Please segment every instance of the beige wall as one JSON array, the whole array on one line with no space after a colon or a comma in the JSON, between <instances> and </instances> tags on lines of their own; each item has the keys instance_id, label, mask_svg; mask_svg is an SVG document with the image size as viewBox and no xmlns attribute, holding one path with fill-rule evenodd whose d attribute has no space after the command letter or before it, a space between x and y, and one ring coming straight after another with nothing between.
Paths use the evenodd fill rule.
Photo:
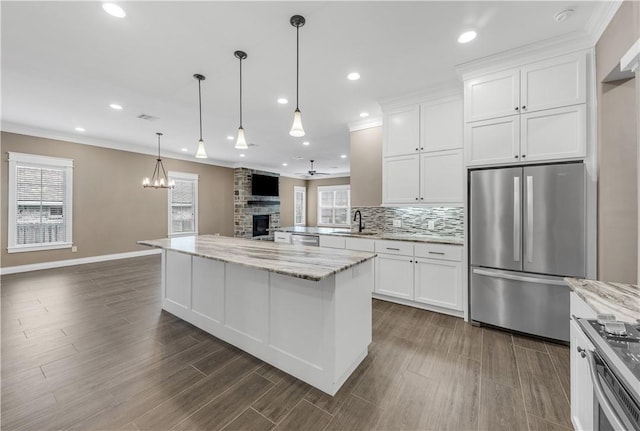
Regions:
<instances>
[{"instance_id":1,"label":"beige wall","mask_svg":"<svg viewBox=\"0 0 640 431\"><path fill-rule=\"evenodd\" d=\"M350 185L350 177L340 177L338 178L332 178L315 180L309 180L307 187L307 226L317 226L317 197L318 193L317 191L319 186L342 185Z\"/></svg>"},{"instance_id":2,"label":"beige wall","mask_svg":"<svg viewBox=\"0 0 640 431\"><path fill-rule=\"evenodd\" d=\"M1 136L2 166L1 195L1 266L5 267L134 251L149 249L136 244L137 240L167 237L167 190L144 189L141 185L142 178L152 174L155 163L154 156L115 150L68 142L3 132ZM7 198L8 168L7 153L10 151L74 159L73 180L73 243L79 248L76 254L69 249L7 254ZM199 175L199 234L218 233L233 236L233 169L171 159L163 159L167 170L195 173Z\"/></svg>"},{"instance_id":3,"label":"beige wall","mask_svg":"<svg viewBox=\"0 0 640 431\"><path fill-rule=\"evenodd\" d=\"M382 126L351 132L350 138L351 142L350 148L351 202L351 206L380 206L382 202Z\"/></svg>"},{"instance_id":4,"label":"beige wall","mask_svg":"<svg viewBox=\"0 0 640 431\"><path fill-rule=\"evenodd\" d=\"M307 188L308 181L304 179L293 178L280 176L279 195L280 195L281 227L289 227L294 225L294 187L298 186Z\"/></svg>"},{"instance_id":5,"label":"beige wall","mask_svg":"<svg viewBox=\"0 0 640 431\"><path fill-rule=\"evenodd\" d=\"M598 193L598 279L622 282L636 282L638 269L638 202L637 177L638 173L637 158L637 110L636 85L640 85L636 79L605 84L601 82L617 65L622 56L640 36L640 29L636 24L640 3L625 1L621 6L596 45L596 73L598 113L598 162L599 166Z\"/></svg>"}]
</instances>

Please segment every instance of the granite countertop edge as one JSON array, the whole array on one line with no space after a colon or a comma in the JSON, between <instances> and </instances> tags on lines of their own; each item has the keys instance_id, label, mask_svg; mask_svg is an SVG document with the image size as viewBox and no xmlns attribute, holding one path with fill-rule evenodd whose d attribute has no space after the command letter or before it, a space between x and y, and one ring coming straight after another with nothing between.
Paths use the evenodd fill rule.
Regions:
<instances>
[{"instance_id":1,"label":"granite countertop edge","mask_svg":"<svg viewBox=\"0 0 640 431\"><path fill-rule=\"evenodd\" d=\"M328 270L320 275L313 275L305 273L276 268L255 264L245 262L234 259L221 257L195 251L186 250L176 247L163 246L152 242L156 240L141 240L136 242L141 245L162 249L222 262L240 265L250 268L263 270L278 274L317 282L336 274L349 269L359 264L375 258L378 254L365 252L356 252L362 254L369 254L369 256L359 258L347 264L343 264L340 268Z\"/></svg>"},{"instance_id":2,"label":"granite countertop edge","mask_svg":"<svg viewBox=\"0 0 640 431\"><path fill-rule=\"evenodd\" d=\"M621 283L607 282L604 281L567 277L563 278L573 293L574 292L592 308L597 313L615 314L617 320L625 321L631 323L636 323L636 319L640 319L640 290L637 285Z\"/></svg>"},{"instance_id":3,"label":"granite countertop edge","mask_svg":"<svg viewBox=\"0 0 640 431\"><path fill-rule=\"evenodd\" d=\"M326 235L358 238L378 240L385 240L442 244L464 246L464 239L457 237L451 237L435 236L415 234L389 233L361 234L344 229L318 228L303 228L283 227L275 230L278 232L283 232L299 234L320 235Z\"/></svg>"}]
</instances>

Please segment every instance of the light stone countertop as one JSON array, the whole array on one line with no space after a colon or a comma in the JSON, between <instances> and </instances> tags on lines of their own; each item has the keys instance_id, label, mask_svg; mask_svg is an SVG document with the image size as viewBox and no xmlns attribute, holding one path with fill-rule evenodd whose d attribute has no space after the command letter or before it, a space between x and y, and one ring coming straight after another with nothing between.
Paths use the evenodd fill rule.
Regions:
<instances>
[{"instance_id":1,"label":"light stone countertop","mask_svg":"<svg viewBox=\"0 0 640 431\"><path fill-rule=\"evenodd\" d=\"M640 318L640 290L637 285L599 281L595 280L570 278L564 278L565 281L571 289L591 307L595 311L600 314L614 314L617 320L634 323Z\"/></svg>"},{"instance_id":2,"label":"light stone countertop","mask_svg":"<svg viewBox=\"0 0 640 431\"><path fill-rule=\"evenodd\" d=\"M364 230L365 235L358 233L346 228L333 228L311 227L295 226L293 227L285 227L277 229L275 231L283 232L318 235L348 236L358 238L364 238L384 240L419 242L445 244L452 245L464 245L464 239L454 236L413 234L407 233L387 233Z\"/></svg>"},{"instance_id":3,"label":"light stone countertop","mask_svg":"<svg viewBox=\"0 0 640 431\"><path fill-rule=\"evenodd\" d=\"M298 245L276 243L269 241L257 241L245 239L210 235L201 235L138 241L138 244L175 251L205 258L242 265L302 279L318 281L359 264L375 257L374 253L344 250L328 249Z\"/></svg>"}]
</instances>

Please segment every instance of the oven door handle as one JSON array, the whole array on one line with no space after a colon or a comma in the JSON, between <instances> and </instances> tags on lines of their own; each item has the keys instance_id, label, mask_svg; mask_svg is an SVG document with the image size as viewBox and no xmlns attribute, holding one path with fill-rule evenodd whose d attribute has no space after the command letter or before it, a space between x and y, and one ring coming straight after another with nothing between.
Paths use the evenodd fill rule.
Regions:
<instances>
[{"instance_id":1,"label":"oven door handle","mask_svg":"<svg viewBox=\"0 0 640 431\"><path fill-rule=\"evenodd\" d=\"M613 429L620 430L626 429L624 424L612 406L605 394L601 383L596 371L596 365L594 353L588 349L584 349L586 356L595 394L601 409L611 423Z\"/></svg>"}]
</instances>

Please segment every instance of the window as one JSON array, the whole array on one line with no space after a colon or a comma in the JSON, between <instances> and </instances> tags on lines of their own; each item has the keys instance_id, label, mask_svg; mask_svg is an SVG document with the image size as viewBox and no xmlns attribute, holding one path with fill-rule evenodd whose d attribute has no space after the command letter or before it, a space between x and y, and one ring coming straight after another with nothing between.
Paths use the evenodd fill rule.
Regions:
<instances>
[{"instance_id":1,"label":"window","mask_svg":"<svg viewBox=\"0 0 640 431\"><path fill-rule=\"evenodd\" d=\"M72 247L72 184L73 160L13 152L9 152L8 226L8 253L67 248Z\"/></svg>"},{"instance_id":2,"label":"window","mask_svg":"<svg viewBox=\"0 0 640 431\"><path fill-rule=\"evenodd\" d=\"M318 186L318 226L333 226L350 227L350 222L349 218L350 210L350 185L340 185L338 186Z\"/></svg>"},{"instance_id":3,"label":"window","mask_svg":"<svg viewBox=\"0 0 640 431\"><path fill-rule=\"evenodd\" d=\"M169 180L175 180L175 188L169 189L168 198L169 206L168 204L169 236L192 235L196 235L198 232L197 213L198 215L198 175L194 174L168 171Z\"/></svg>"},{"instance_id":4,"label":"window","mask_svg":"<svg viewBox=\"0 0 640 431\"><path fill-rule=\"evenodd\" d=\"M306 188L299 186L294 186L294 225L306 225Z\"/></svg>"}]
</instances>

